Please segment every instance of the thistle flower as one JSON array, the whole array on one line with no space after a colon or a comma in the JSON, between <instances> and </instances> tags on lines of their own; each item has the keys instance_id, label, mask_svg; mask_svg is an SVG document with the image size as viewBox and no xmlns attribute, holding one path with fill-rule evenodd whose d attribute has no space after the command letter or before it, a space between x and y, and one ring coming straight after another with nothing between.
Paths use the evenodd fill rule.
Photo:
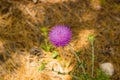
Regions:
<instances>
[{"instance_id":1,"label":"thistle flower","mask_svg":"<svg viewBox=\"0 0 120 80\"><path fill-rule=\"evenodd\" d=\"M64 46L68 44L71 38L72 34L71 30L69 30L71 29L66 26L60 25L58 25L54 27L53 28L50 32L49 34L49 38L52 44L56 46Z\"/></svg>"}]
</instances>

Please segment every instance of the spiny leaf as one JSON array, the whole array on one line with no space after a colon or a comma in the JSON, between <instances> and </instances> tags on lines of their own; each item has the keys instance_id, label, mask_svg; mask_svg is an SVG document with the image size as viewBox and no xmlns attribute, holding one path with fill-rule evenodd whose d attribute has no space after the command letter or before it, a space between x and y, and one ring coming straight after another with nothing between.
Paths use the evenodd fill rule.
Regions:
<instances>
[{"instance_id":1,"label":"spiny leaf","mask_svg":"<svg viewBox=\"0 0 120 80\"><path fill-rule=\"evenodd\" d=\"M40 72L41 71L45 69L45 63L42 63L39 68Z\"/></svg>"},{"instance_id":2,"label":"spiny leaf","mask_svg":"<svg viewBox=\"0 0 120 80\"><path fill-rule=\"evenodd\" d=\"M52 55L52 58L56 58L57 57L59 53L56 51L54 51Z\"/></svg>"}]
</instances>

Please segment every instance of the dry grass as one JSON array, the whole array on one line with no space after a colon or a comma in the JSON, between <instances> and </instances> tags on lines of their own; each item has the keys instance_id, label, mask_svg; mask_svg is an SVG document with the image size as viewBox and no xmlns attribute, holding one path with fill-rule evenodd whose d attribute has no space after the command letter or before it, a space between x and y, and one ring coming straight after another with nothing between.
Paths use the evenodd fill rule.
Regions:
<instances>
[{"instance_id":1,"label":"dry grass","mask_svg":"<svg viewBox=\"0 0 120 80\"><path fill-rule=\"evenodd\" d=\"M44 57L41 58L37 56L31 55L29 53L25 52L21 54L17 53L14 53L6 62L5 61L3 65L2 63L0 67L1 75L1 79L6 80L33 80L71 80L71 76L67 74L69 73L67 72L69 72L74 69L73 68L75 64L71 65L70 66L71 60L72 58L69 59L69 61L59 60L54 59L51 57L51 53L47 52L49 53L43 52ZM44 61L46 63L45 68L45 69L41 71L42 70L38 70ZM64 73L64 75L62 74L58 74L58 72L63 73ZM63 64L64 63L66 64Z\"/></svg>"},{"instance_id":2,"label":"dry grass","mask_svg":"<svg viewBox=\"0 0 120 80\"><path fill-rule=\"evenodd\" d=\"M91 51L90 45L87 39L89 35L93 34L96 36L95 45L95 57L96 55L95 64L95 69L99 68L99 64L105 62L112 62L115 68L115 72L113 76L110 78L113 80L119 80L120 78L120 57L119 53L120 51L120 36L119 38L120 32L120 22L120 17L119 13L120 11L120 7L119 3L111 2L113 0L89 0L91 1L85 0L67 0L63 2L60 0L52 1L54 0L38 0L38 2L34 4L32 0L23 0L19 1L15 0L0 0L0 55L0 79L3 80L8 80L6 79L15 80L71 80L71 76L67 74L65 75L61 74L57 74L57 71L60 71L64 73L71 72L69 71L74 72L76 61L73 54L70 52L70 48L67 46L63 48L55 48L55 50L58 50L62 59L61 61L51 58L50 54L52 53L48 52L47 53L42 50L43 53L40 53L45 56L43 57L32 55L30 54L30 50L35 47L36 47L41 50L40 45L45 42L44 41L44 36L42 36L40 29L42 27L46 27L50 29L53 26L57 24L64 24L70 26L73 32L73 38L70 44L76 52L77 51L81 50L83 51L81 55L79 56L81 60L82 61L87 65L86 70L87 72L91 72L90 64L91 62L91 56L90 49ZM42 71L39 71L38 68L41 64L42 61L47 61L46 69ZM63 62L67 63L68 65L72 63L70 67L66 66L65 67L61 66ZM53 67L56 72L51 70L52 68ZM81 71L81 69L80 69L76 71ZM67 54L62 54L64 52ZM73 60L75 63L72 62Z\"/></svg>"}]
</instances>

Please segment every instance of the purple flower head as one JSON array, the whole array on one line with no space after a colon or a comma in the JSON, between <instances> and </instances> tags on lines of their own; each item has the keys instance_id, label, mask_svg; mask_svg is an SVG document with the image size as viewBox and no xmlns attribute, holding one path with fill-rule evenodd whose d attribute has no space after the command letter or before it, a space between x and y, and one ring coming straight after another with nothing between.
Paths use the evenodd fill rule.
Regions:
<instances>
[{"instance_id":1,"label":"purple flower head","mask_svg":"<svg viewBox=\"0 0 120 80\"><path fill-rule=\"evenodd\" d=\"M56 46L64 46L68 44L71 38L72 34L71 30L69 30L71 29L66 26L62 25L58 25L54 27L53 28L49 34L49 38L52 44Z\"/></svg>"}]
</instances>

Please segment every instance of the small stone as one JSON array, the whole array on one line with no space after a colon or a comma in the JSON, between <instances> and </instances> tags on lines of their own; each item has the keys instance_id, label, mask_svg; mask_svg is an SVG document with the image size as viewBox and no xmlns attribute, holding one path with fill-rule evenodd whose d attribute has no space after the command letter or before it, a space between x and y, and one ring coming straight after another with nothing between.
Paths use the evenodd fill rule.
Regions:
<instances>
[{"instance_id":1,"label":"small stone","mask_svg":"<svg viewBox=\"0 0 120 80\"><path fill-rule=\"evenodd\" d=\"M112 64L108 62L106 63L104 63L100 65L100 67L103 71L103 73L104 71L106 75L112 76L114 73L114 68Z\"/></svg>"}]
</instances>

